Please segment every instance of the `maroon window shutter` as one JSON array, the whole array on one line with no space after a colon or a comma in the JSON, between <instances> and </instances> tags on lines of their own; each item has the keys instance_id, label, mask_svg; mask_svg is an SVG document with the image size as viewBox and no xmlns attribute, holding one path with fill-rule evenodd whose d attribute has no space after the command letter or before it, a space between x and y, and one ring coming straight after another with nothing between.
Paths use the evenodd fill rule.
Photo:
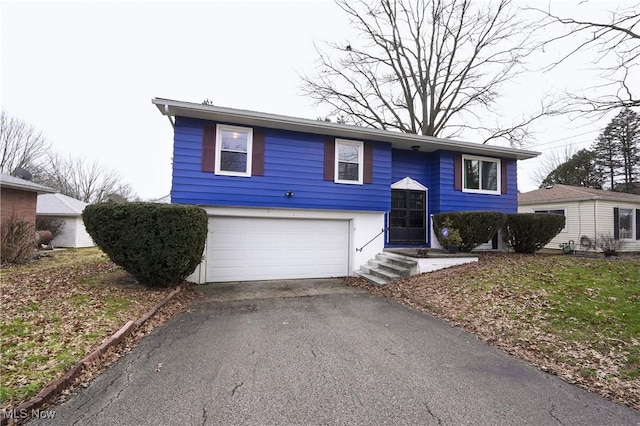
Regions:
<instances>
[{"instance_id":1,"label":"maroon window shutter","mask_svg":"<svg viewBox=\"0 0 640 426\"><path fill-rule=\"evenodd\" d=\"M202 150L202 155L201 170L204 172L215 172L215 151L216 129L216 125L205 125L203 129Z\"/></svg>"},{"instance_id":2,"label":"maroon window shutter","mask_svg":"<svg viewBox=\"0 0 640 426\"><path fill-rule=\"evenodd\" d=\"M501 194L507 194L508 190L508 184L507 186L508 179L508 175L507 177L508 172L507 161L503 159L502 161L501 159Z\"/></svg>"},{"instance_id":3,"label":"maroon window shutter","mask_svg":"<svg viewBox=\"0 0 640 426\"><path fill-rule=\"evenodd\" d=\"M636 215L635 219L636 225L636 240L640 240L640 209L636 209L635 211Z\"/></svg>"},{"instance_id":4,"label":"maroon window shutter","mask_svg":"<svg viewBox=\"0 0 640 426\"><path fill-rule=\"evenodd\" d=\"M614 239L617 240L619 239L619 208L616 207L613 209L614 213Z\"/></svg>"},{"instance_id":5,"label":"maroon window shutter","mask_svg":"<svg viewBox=\"0 0 640 426\"><path fill-rule=\"evenodd\" d=\"M363 184L369 184L373 183L373 148L372 143L368 142L364 142L364 157Z\"/></svg>"},{"instance_id":6,"label":"maroon window shutter","mask_svg":"<svg viewBox=\"0 0 640 426\"><path fill-rule=\"evenodd\" d=\"M461 191L462 189L462 155L460 154L455 154L454 159L454 189L457 190Z\"/></svg>"},{"instance_id":7,"label":"maroon window shutter","mask_svg":"<svg viewBox=\"0 0 640 426\"><path fill-rule=\"evenodd\" d=\"M252 176L264 176L264 161L265 139L265 134L263 129L253 129L252 156Z\"/></svg>"},{"instance_id":8,"label":"maroon window shutter","mask_svg":"<svg viewBox=\"0 0 640 426\"><path fill-rule=\"evenodd\" d=\"M324 180L334 181L335 171L335 139L329 137L325 139L324 156Z\"/></svg>"}]
</instances>

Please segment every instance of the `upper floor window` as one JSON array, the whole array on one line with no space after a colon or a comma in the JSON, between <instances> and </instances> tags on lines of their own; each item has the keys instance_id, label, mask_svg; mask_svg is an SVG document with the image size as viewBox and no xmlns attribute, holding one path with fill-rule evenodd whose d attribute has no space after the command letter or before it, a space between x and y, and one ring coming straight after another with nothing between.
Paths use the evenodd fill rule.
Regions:
<instances>
[{"instance_id":1,"label":"upper floor window","mask_svg":"<svg viewBox=\"0 0 640 426\"><path fill-rule=\"evenodd\" d=\"M463 191L466 192L492 194L500 194L500 188L498 184L501 180L501 165L499 159L463 155L462 159L463 163Z\"/></svg>"},{"instance_id":2,"label":"upper floor window","mask_svg":"<svg viewBox=\"0 0 640 426\"><path fill-rule=\"evenodd\" d=\"M619 239L634 239L633 226L633 209L621 208L619 210L617 221L618 219L619 233Z\"/></svg>"},{"instance_id":3,"label":"upper floor window","mask_svg":"<svg viewBox=\"0 0 640 426\"><path fill-rule=\"evenodd\" d=\"M218 125L216 135L215 173L220 175L239 176L243 176L247 177L251 176L251 171L253 132L251 128L226 125Z\"/></svg>"},{"instance_id":4,"label":"upper floor window","mask_svg":"<svg viewBox=\"0 0 640 426\"><path fill-rule=\"evenodd\" d=\"M358 184L363 184L363 154L364 146L363 142L342 140L336 139L335 172L335 183Z\"/></svg>"}]
</instances>

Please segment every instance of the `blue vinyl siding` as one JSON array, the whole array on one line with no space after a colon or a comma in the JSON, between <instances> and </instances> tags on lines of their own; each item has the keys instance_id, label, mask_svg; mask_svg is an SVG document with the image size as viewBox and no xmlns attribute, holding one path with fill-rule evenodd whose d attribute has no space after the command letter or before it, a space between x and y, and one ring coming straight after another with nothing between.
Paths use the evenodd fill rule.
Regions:
<instances>
[{"instance_id":1,"label":"blue vinyl siding","mask_svg":"<svg viewBox=\"0 0 640 426\"><path fill-rule=\"evenodd\" d=\"M324 136L270 129L265 129L264 175L248 177L221 176L201 171L202 149L202 131L205 121L176 116L174 139L172 202L176 203L221 206L231 206L372 211L388 211L390 206L391 152L389 144L373 142L373 183L361 185L338 184L324 180ZM285 198L286 190L294 193L293 198Z\"/></svg>"},{"instance_id":2,"label":"blue vinyl siding","mask_svg":"<svg viewBox=\"0 0 640 426\"><path fill-rule=\"evenodd\" d=\"M500 159L507 164L507 194L497 195L467 193L454 189L454 152L442 152L434 153L431 177L432 186L430 188L430 214L452 211L486 210L493 211L500 211L506 213L517 213L517 182L516 161L509 159Z\"/></svg>"},{"instance_id":3,"label":"blue vinyl siding","mask_svg":"<svg viewBox=\"0 0 640 426\"><path fill-rule=\"evenodd\" d=\"M428 153L405 150L392 149L392 171L391 182L392 184L408 177L416 181L429 188L431 184L432 155Z\"/></svg>"}]
</instances>

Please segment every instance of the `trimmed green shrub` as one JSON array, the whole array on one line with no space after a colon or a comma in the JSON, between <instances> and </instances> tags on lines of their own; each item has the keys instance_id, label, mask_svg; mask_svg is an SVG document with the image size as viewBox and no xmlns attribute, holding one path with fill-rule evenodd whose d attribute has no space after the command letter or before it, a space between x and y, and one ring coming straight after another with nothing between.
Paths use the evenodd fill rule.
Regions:
<instances>
[{"instance_id":1,"label":"trimmed green shrub","mask_svg":"<svg viewBox=\"0 0 640 426\"><path fill-rule=\"evenodd\" d=\"M521 213L517 214L509 214L502 232L502 237L504 241L518 253L533 253L542 248L552 240L563 228L565 224L565 218L563 215L547 213Z\"/></svg>"},{"instance_id":2,"label":"trimmed green shrub","mask_svg":"<svg viewBox=\"0 0 640 426\"><path fill-rule=\"evenodd\" d=\"M206 212L200 207L169 204L135 203L118 203L109 202L86 206L82 215L86 229L96 243L110 258L114 263L122 267L141 283L150 286L166 286L179 283L192 273L201 261L207 234L208 221Z\"/></svg>"},{"instance_id":3,"label":"trimmed green shrub","mask_svg":"<svg viewBox=\"0 0 640 426\"><path fill-rule=\"evenodd\" d=\"M458 230L460 237L462 241L459 246L460 252L469 252L478 246L492 239L499 229L503 227L506 220L506 214L500 212L486 211L461 211L457 212L452 212L436 214L433 216L434 228L436 236L443 247L446 247L441 240L442 236L441 231L446 220L449 220L452 228Z\"/></svg>"},{"instance_id":4,"label":"trimmed green shrub","mask_svg":"<svg viewBox=\"0 0 640 426\"><path fill-rule=\"evenodd\" d=\"M457 251L461 245L462 241L459 230L454 227L452 221L450 217L445 217L439 227L436 233L436 237L441 246L446 249Z\"/></svg>"}]
</instances>

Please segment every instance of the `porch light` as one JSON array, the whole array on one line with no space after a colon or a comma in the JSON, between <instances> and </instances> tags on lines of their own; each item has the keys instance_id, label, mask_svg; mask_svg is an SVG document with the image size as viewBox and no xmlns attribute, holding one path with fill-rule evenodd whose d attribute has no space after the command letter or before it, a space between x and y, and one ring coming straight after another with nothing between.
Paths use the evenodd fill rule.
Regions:
<instances>
[{"instance_id":1,"label":"porch light","mask_svg":"<svg viewBox=\"0 0 640 426\"><path fill-rule=\"evenodd\" d=\"M411 148L413 151L417 151L420 150L420 146L418 145L413 145L415 146L411 146Z\"/></svg>"},{"instance_id":2,"label":"porch light","mask_svg":"<svg viewBox=\"0 0 640 426\"><path fill-rule=\"evenodd\" d=\"M288 190L285 192L285 196L288 198L292 198L294 194L292 191Z\"/></svg>"}]
</instances>

